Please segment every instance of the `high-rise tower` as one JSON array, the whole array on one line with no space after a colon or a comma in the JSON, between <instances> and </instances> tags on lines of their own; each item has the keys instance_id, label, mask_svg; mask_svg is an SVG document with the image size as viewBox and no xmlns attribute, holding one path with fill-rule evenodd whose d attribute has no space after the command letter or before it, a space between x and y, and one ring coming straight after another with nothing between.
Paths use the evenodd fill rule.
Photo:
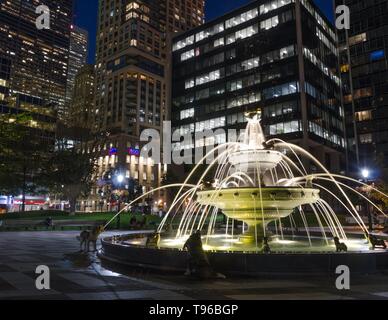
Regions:
<instances>
[{"instance_id":1,"label":"high-rise tower","mask_svg":"<svg viewBox=\"0 0 388 320\"><path fill-rule=\"evenodd\" d=\"M203 23L204 17L204 0L166 1L143 0L139 1L128 0L124 1L100 0L99 7L99 24L97 36L96 69L96 97L95 106L96 128L111 131L110 143L103 148L99 166L101 175L113 167L125 174L127 179L134 179L142 186L144 191L157 187L161 184L164 169L159 165L153 164L149 160L138 157L136 152L141 146L140 141L140 135L143 130L150 128L161 131L163 122L168 116L171 77L170 66L170 53L172 33L188 30ZM159 194L157 201L163 198L163 194Z\"/></svg>"}]
</instances>

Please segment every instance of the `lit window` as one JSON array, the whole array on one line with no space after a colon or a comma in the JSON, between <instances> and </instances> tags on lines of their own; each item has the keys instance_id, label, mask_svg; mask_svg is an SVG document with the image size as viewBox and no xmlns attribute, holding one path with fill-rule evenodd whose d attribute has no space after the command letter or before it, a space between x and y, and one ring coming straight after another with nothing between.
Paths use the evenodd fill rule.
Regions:
<instances>
[{"instance_id":1,"label":"lit window","mask_svg":"<svg viewBox=\"0 0 388 320\"><path fill-rule=\"evenodd\" d=\"M373 143L373 136L370 132L369 134L362 134L359 136L360 140L360 143L363 144L369 144Z\"/></svg>"},{"instance_id":2,"label":"lit window","mask_svg":"<svg viewBox=\"0 0 388 320\"><path fill-rule=\"evenodd\" d=\"M188 37L183 40L179 41L175 43L174 43L173 47L173 51L176 51L185 48L187 46L194 44L194 39L195 41L194 35Z\"/></svg>"},{"instance_id":3,"label":"lit window","mask_svg":"<svg viewBox=\"0 0 388 320\"><path fill-rule=\"evenodd\" d=\"M245 12L236 17L234 17L226 21L225 25L226 29L233 27L250 20L258 16L258 9L256 8L246 12Z\"/></svg>"},{"instance_id":4,"label":"lit window","mask_svg":"<svg viewBox=\"0 0 388 320\"><path fill-rule=\"evenodd\" d=\"M368 110L366 111L357 112L356 114L356 117L357 121L362 122L360 121L365 121L372 120L372 111L370 110Z\"/></svg>"},{"instance_id":5,"label":"lit window","mask_svg":"<svg viewBox=\"0 0 388 320\"><path fill-rule=\"evenodd\" d=\"M275 27L279 24L279 18L278 16L274 16L274 17L268 19L261 22L261 29L264 30L268 30Z\"/></svg>"},{"instance_id":6,"label":"lit window","mask_svg":"<svg viewBox=\"0 0 388 320\"><path fill-rule=\"evenodd\" d=\"M192 50L190 50L181 54L181 61L185 61L189 59L190 59L195 56L195 52L193 48Z\"/></svg>"},{"instance_id":7,"label":"lit window","mask_svg":"<svg viewBox=\"0 0 388 320\"><path fill-rule=\"evenodd\" d=\"M195 85L195 80L193 79L189 79L191 80L186 80L185 85L185 89L193 88Z\"/></svg>"},{"instance_id":8,"label":"lit window","mask_svg":"<svg viewBox=\"0 0 388 320\"><path fill-rule=\"evenodd\" d=\"M195 113L194 107L190 109L184 110L180 112L180 119L182 120L190 118L193 118Z\"/></svg>"},{"instance_id":9,"label":"lit window","mask_svg":"<svg viewBox=\"0 0 388 320\"><path fill-rule=\"evenodd\" d=\"M362 42L366 42L367 40L367 34L365 33L361 33L363 34L356 35L352 37L349 38L349 45L352 46Z\"/></svg>"},{"instance_id":10,"label":"lit window","mask_svg":"<svg viewBox=\"0 0 388 320\"><path fill-rule=\"evenodd\" d=\"M224 38L221 38L214 41L214 46L215 48L221 46L225 45L224 44Z\"/></svg>"},{"instance_id":11,"label":"lit window","mask_svg":"<svg viewBox=\"0 0 388 320\"><path fill-rule=\"evenodd\" d=\"M216 70L211 72L210 73L199 76L196 79L196 85L200 85L217 80L221 78L221 72L220 70Z\"/></svg>"},{"instance_id":12,"label":"lit window","mask_svg":"<svg viewBox=\"0 0 388 320\"><path fill-rule=\"evenodd\" d=\"M275 10L292 2L291 0L274 0L260 6L260 14L265 14L273 10Z\"/></svg>"}]
</instances>

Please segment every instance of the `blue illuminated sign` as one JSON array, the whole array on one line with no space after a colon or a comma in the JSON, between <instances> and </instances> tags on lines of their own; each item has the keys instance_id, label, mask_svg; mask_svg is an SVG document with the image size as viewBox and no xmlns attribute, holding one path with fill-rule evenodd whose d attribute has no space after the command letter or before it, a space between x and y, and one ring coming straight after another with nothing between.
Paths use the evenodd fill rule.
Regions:
<instances>
[{"instance_id":1,"label":"blue illuminated sign","mask_svg":"<svg viewBox=\"0 0 388 320\"><path fill-rule=\"evenodd\" d=\"M129 148L129 155L133 156L140 157L141 152L140 149L133 148Z\"/></svg>"},{"instance_id":2,"label":"blue illuminated sign","mask_svg":"<svg viewBox=\"0 0 388 320\"><path fill-rule=\"evenodd\" d=\"M109 154L110 156L115 155L117 155L118 152L117 148L111 148L109 152Z\"/></svg>"},{"instance_id":3,"label":"blue illuminated sign","mask_svg":"<svg viewBox=\"0 0 388 320\"><path fill-rule=\"evenodd\" d=\"M378 50L380 51L375 51L370 54L370 57L371 61L374 61L382 59L385 57L385 53L384 50Z\"/></svg>"}]
</instances>

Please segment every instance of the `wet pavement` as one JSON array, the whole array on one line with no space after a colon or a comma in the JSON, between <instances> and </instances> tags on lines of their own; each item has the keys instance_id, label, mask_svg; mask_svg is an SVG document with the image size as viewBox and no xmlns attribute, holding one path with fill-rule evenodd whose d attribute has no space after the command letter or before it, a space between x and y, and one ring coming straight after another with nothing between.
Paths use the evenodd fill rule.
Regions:
<instances>
[{"instance_id":1,"label":"wet pavement","mask_svg":"<svg viewBox=\"0 0 388 320\"><path fill-rule=\"evenodd\" d=\"M321 299L325 300L342 299L388 299L388 271L384 274L357 276L351 276L350 291L340 291L336 289L336 275L328 276L300 277L288 276L264 276L256 278L227 278L226 280L198 281L187 278L180 274L155 273L140 269L130 269L101 262L95 253L86 254L79 252L79 243L76 238L79 232L0 232L0 300L9 299L46 299L105 300L128 299L167 300L217 299L226 300L277 300L281 299L294 300L310 300ZM50 272L50 290L40 290L36 289L35 281L38 276L35 272L36 268L41 265L49 266Z\"/></svg>"}]
</instances>

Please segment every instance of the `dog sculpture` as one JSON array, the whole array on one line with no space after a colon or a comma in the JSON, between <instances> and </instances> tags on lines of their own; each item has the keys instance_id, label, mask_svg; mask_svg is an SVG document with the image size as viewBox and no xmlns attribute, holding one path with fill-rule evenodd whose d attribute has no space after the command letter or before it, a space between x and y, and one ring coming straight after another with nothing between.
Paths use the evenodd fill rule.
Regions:
<instances>
[{"instance_id":1,"label":"dog sculpture","mask_svg":"<svg viewBox=\"0 0 388 320\"><path fill-rule=\"evenodd\" d=\"M377 246L378 247L385 249L387 249L387 246L384 240L380 239L379 239L375 236L370 234L369 236L369 240L372 247L372 250L375 250Z\"/></svg>"},{"instance_id":2,"label":"dog sculpture","mask_svg":"<svg viewBox=\"0 0 388 320\"><path fill-rule=\"evenodd\" d=\"M335 237L334 240L336 248L336 252L347 252L348 250L348 248L345 243L341 243L339 238L337 237Z\"/></svg>"},{"instance_id":3,"label":"dog sculpture","mask_svg":"<svg viewBox=\"0 0 388 320\"><path fill-rule=\"evenodd\" d=\"M80 251L89 252L90 250L90 244L93 243L94 245L94 252L98 251L97 250L97 241L100 234L104 232L104 227L102 226L96 226L98 227L94 227L91 231L85 231L81 232L80 236L76 238L80 241Z\"/></svg>"},{"instance_id":4,"label":"dog sculpture","mask_svg":"<svg viewBox=\"0 0 388 320\"><path fill-rule=\"evenodd\" d=\"M153 248L157 248L159 247L161 238L160 233L156 232L152 234L151 234L147 237L146 246L147 247Z\"/></svg>"}]
</instances>

